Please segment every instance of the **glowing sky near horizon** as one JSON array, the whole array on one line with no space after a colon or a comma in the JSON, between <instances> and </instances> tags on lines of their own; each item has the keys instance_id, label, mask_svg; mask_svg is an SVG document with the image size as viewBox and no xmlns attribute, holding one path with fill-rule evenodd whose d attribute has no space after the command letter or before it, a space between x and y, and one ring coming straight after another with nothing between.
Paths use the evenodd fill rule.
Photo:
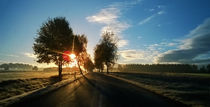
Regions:
<instances>
[{"instance_id":1,"label":"glowing sky near horizon","mask_svg":"<svg viewBox=\"0 0 210 107\"><path fill-rule=\"evenodd\" d=\"M16 62L27 63L40 66L42 65L36 63L36 59L32 48L34 40L40 27L49 17L52 18L59 16L66 17L75 34L85 34L88 38L88 51L92 56L94 46L98 43L101 33L106 30L113 31L120 39L118 44L119 48L119 63L196 63L210 63L210 13L209 0L140 0L80 0L82 1L74 0L0 0L0 7L0 63Z\"/></svg>"}]
</instances>

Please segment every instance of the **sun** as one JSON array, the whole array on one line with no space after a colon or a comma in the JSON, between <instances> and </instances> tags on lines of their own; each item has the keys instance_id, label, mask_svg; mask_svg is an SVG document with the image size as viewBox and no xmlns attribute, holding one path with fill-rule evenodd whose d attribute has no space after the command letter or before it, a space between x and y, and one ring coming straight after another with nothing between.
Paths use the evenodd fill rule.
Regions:
<instances>
[{"instance_id":1,"label":"sun","mask_svg":"<svg viewBox=\"0 0 210 107\"><path fill-rule=\"evenodd\" d=\"M69 56L73 61L75 59L76 55L74 54L70 54Z\"/></svg>"},{"instance_id":2,"label":"sun","mask_svg":"<svg viewBox=\"0 0 210 107\"><path fill-rule=\"evenodd\" d=\"M72 61L69 65L70 69L71 68L77 65L77 62L75 58L76 58L76 55L74 54L70 54L69 57L70 57Z\"/></svg>"}]
</instances>

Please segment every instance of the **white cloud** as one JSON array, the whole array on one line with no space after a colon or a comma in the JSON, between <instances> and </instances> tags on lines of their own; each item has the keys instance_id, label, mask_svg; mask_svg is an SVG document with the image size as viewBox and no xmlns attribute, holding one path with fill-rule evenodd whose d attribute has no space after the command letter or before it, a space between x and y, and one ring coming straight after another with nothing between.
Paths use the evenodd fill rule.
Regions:
<instances>
[{"instance_id":1,"label":"white cloud","mask_svg":"<svg viewBox=\"0 0 210 107\"><path fill-rule=\"evenodd\" d=\"M10 54L4 54L0 53L0 55L10 57L20 57L18 55Z\"/></svg>"},{"instance_id":2,"label":"white cloud","mask_svg":"<svg viewBox=\"0 0 210 107\"><path fill-rule=\"evenodd\" d=\"M150 12L154 11L156 9L149 9Z\"/></svg>"},{"instance_id":3,"label":"white cloud","mask_svg":"<svg viewBox=\"0 0 210 107\"><path fill-rule=\"evenodd\" d=\"M111 7L109 8L101 9L101 11L95 15L86 17L86 19L90 22L95 22L110 25L108 24L115 23L116 19L118 18L120 14L120 10L116 8Z\"/></svg>"},{"instance_id":4,"label":"white cloud","mask_svg":"<svg viewBox=\"0 0 210 107\"><path fill-rule=\"evenodd\" d=\"M124 51L119 51L120 55L126 60L131 60L144 59L145 58L145 54L144 51L130 50L122 50Z\"/></svg>"},{"instance_id":5,"label":"white cloud","mask_svg":"<svg viewBox=\"0 0 210 107\"><path fill-rule=\"evenodd\" d=\"M108 6L107 7L107 8L102 9L97 13L94 15L86 17L86 18L88 21L89 22L93 22L101 24L105 24L104 25L101 29L101 34L106 31L111 32L112 32L117 36L120 38L123 38L121 37L120 37L122 32L130 27L131 25L124 21L120 21L119 19L122 14L122 10L133 6L134 5L138 4L141 0L134 0L136 1L126 2L116 2ZM121 41L119 42L122 42L118 44L124 44L119 46L124 46L128 44L128 42L125 42L127 40Z\"/></svg>"},{"instance_id":6,"label":"white cloud","mask_svg":"<svg viewBox=\"0 0 210 107\"><path fill-rule=\"evenodd\" d=\"M112 32L118 36L120 36L121 32L125 30L130 27L130 25L124 22L114 21L116 22L110 23L110 24L103 27L102 26L101 33L102 33L106 31L108 32Z\"/></svg>"},{"instance_id":7,"label":"white cloud","mask_svg":"<svg viewBox=\"0 0 210 107\"><path fill-rule=\"evenodd\" d=\"M139 22L139 25L142 25L148 22L157 15L155 14L152 15L143 20Z\"/></svg>"},{"instance_id":8,"label":"white cloud","mask_svg":"<svg viewBox=\"0 0 210 107\"><path fill-rule=\"evenodd\" d=\"M155 57L156 56L160 53L159 52L154 50L155 51L147 50L136 50L132 49L130 50L125 50L119 51L119 56L120 54L121 58L119 62L119 63L123 63L125 62L129 63L129 62L133 63L137 62L135 63L155 63L153 62Z\"/></svg>"},{"instance_id":9,"label":"white cloud","mask_svg":"<svg viewBox=\"0 0 210 107\"><path fill-rule=\"evenodd\" d=\"M128 45L128 41L126 40L119 40L118 45L117 43L118 47L123 47L127 45Z\"/></svg>"},{"instance_id":10,"label":"white cloud","mask_svg":"<svg viewBox=\"0 0 210 107\"><path fill-rule=\"evenodd\" d=\"M153 14L150 16L139 22L139 25L142 25L148 22L157 16L161 15L165 13L166 12L162 10L160 11L156 12L158 13Z\"/></svg>"},{"instance_id":11,"label":"white cloud","mask_svg":"<svg viewBox=\"0 0 210 107\"><path fill-rule=\"evenodd\" d=\"M9 54L6 56L13 57L19 57L19 56L11 54Z\"/></svg>"},{"instance_id":12,"label":"white cloud","mask_svg":"<svg viewBox=\"0 0 210 107\"><path fill-rule=\"evenodd\" d=\"M35 57L37 56L32 53L24 52L26 53L22 53L26 56L32 58L37 58Z\"/></svg>"},{"instance_id":13,"label":"white cloud","mask_svg":"<svg viewBox=\"0 0 210 107\"><path fill-rule=\"evenodd\" d=\"M116 35L120 35L120 33L128 28L129 28L130 25L125 22L122 22L118 20L120 18L121 10L119 8L115 7L112 4L112 6L107 8L101 9L99 13L95 14L96 15L86 17L86 19L90 22L94 22L106 25L101 29L101 34L106 31L115 33Z\"/></svg>"},{"instance_id":14,"label":"white cloud","mask_svg":"<svg viewBox=\"0 0 210 107\"><path fill-rule=\"evenodd\" d=\"M163 11L158 11L160 12L156 13L160 15L166 13Z\"/></svg>"}]
</instances>

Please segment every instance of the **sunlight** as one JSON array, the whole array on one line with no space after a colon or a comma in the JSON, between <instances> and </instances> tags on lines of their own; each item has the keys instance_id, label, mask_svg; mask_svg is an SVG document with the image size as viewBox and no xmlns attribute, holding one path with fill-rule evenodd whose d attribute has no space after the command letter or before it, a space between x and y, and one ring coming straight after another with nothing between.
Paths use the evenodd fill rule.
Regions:
<instances>
[{"instance_id":1,"label":"sunlight","mask_svg":"<svg viewBox=\"0 0 210 107\"><path fill-rule=\"evenodd\" d=\"M75 58L73 61L73 63L72 61L69 65L70 68L77 66L77 62Z\"/></svg>"},{"instance_id":2,"label":"sunlight","mask_svg":"<svg viewBox=\"0 0 210 107\"><path fill-rule=\"evenodd\" d=\"M69 56L72 60L75 59L76 55L74 54L70 54Z\"/></svg>"},{"instance_id":3,"label":"sunlight","mask_svg":"<svg viewBox=\"0 0 210 107\"><path fill-rule=\"evenodd\" d=\"M72 61L69 65L70 69L71 68L77 65L77 62L75 58L76 58L76 55L72 53L72 54L69 55L69 57L70 57Z\"/></svg>"}]
</instances>

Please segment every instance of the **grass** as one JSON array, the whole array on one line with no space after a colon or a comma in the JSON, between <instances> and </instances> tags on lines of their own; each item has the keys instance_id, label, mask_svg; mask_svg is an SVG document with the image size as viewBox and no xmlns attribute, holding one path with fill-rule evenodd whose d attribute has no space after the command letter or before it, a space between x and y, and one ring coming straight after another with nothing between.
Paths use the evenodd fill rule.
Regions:
<instances>
[{"instance_id":1,"label":"grass","mask_svg":"<svg viewBox=\"0 0 210 107\"><path fill-rule=\"evenodd\" d=\"M58 73L56 72L44 72L40 71L36 72L24 71L20 72L16 71L10 71L8 72L0 72L0 100L1 100L18 95L24 94L24 93L28 92L45 87L53 84L59 81L59 78L57 77ZM73 78L73 74L72 76L69 72L63 72L63 80L70 78Z\"/></svg>"},{"instance_id":2,"label":"grass","mask_svg":"<svg viewBox=\"0 0 210 107\"><path fill-rule=\"evenodd\" d=\"M38 78L47 78L49 77L58 75L58 72L51 72L53 71L49 72L51 71L46 72L40 71L0 71L0 82L3 81L10 80L23 79ZM63 72L63 74L68 74L68 72Z\"/></svg>"},{"instance_id":3,"label":"grass","mask_svg":"<svg viewBox=\"0 0 210 107\"><path fill-rule=\"evenodd\" d=\"M192 106L197 106L206 107L210 105L210 74L189 73L181 73L153 72L146 72L130 73L120 72L111 73L111 74L122 78L137 82L142 87L147 89L164 96L168 97L172 99L183 103Z\"/></svg>"}]
</instances>

